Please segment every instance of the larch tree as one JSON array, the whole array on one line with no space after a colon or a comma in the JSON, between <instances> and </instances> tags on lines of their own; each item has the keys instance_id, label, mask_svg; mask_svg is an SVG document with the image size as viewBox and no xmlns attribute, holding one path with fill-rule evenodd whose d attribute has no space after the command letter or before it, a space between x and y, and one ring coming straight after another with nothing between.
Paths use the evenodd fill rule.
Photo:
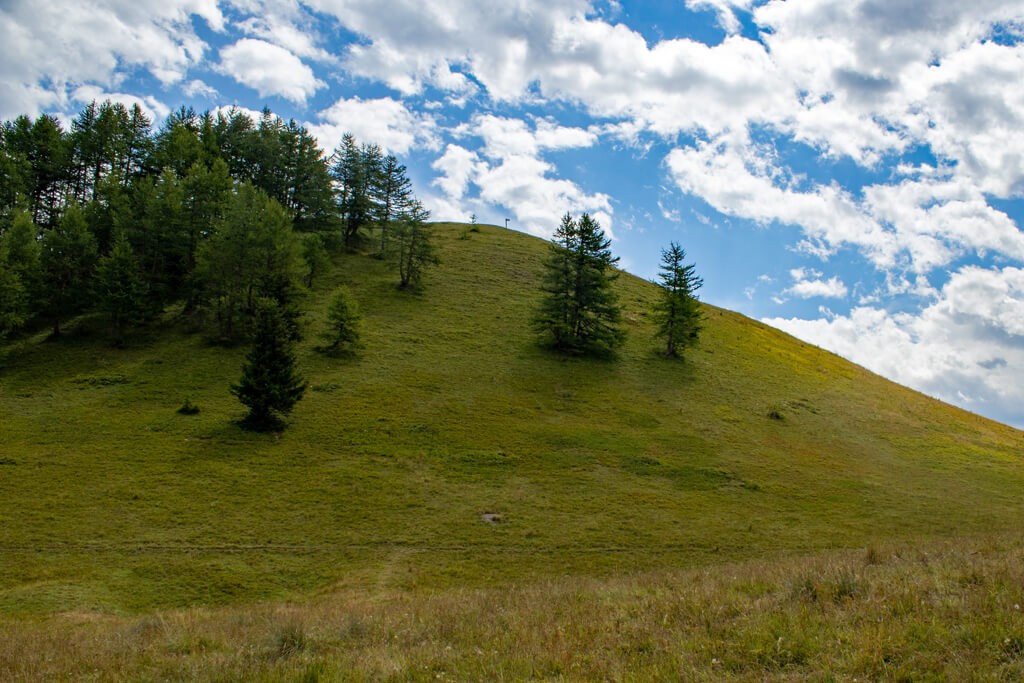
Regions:
<instances>
[{"instance_id":1,"label":"larch tree","mask_svg":"<svg viewBox=\"0 0 1024 683\"><path fill-rule=\"evenodd\" d=\"M664 354L669 357L679 357L683 349L696 343L702 326L703 315L695 292L703 285L703 280L696 273L694 264L685 264L686 253L677 243L671 242L669 248L662 250L658 285L662 293L654 308L654 320L657 326L658 335L665 343Z\"/></svg>"},{"instance_id":2,"label":"larch tree","mask_svg":"<svg viewBox=\"0 0 1024 683\"><path fill-rule=\"evenodd\" d=\"M381 163L379 173L376 174L372 188L372 195L375 206L375 219L380 231L380 254L386 254L390 225L395 218L408 211L414 200L411 181L408 177L405 165L399 163L395 156L387 155Z\"/></svg>"},{"instance_id":3,"label":"larch tree","mask_svg":"<svg viewBox=\"0 0 1024 683\"><path fill-rule=\"evenodd\" d=\"M400 215L394 226L393 235L393 255L398 264L400 281L400 287L404 289L418 289L421 285L424 271L430 266L438 263L431 228L426 222L429 217L429 213L418 200L414 200L407 211Z\"/></svg>"},{"instance_id":4,"label":"larch tree","mask_svg":"<svg viewBox=\"0 0 1024 683\"><path fill-rule=\"evenodd\" d=\"M350 290L345 287L340 287L332 297L328 308L326 329L321 336L325 344L319 349L326 353L337 354L344 354L351 353L360 347L361 327L361 318L356 301Z\"/></svg>"},{"instance_id":5,"label":"larch tree","mask_svg":"<svg viewBox=\"0 0 1024 683\"><path fill-rule=\"evenodd\" d=\"M81 310L87 302L90 291L91 280L98 255L96 240L88 229L85 219L77 204L71 203L55 227L44 234L41 245L40 261L42 280L44 310L51 320L53 336L61 335L61 323L68 316Z\"/></svg>"},{"instance_id":6,"label":"larch tree","mask_svg":"<svg viewBox=\"0 0 1024 683\"><path fill-rule=\"evenodd\" d=\"M145 317L147 309L146 292L146 283L141 276L140 264L133 251L130 243L123 234L119 233L115 236L110 254L101 258L97 269L95 290L98 296L100 305L109 318L113 342L117 346L123 345L126 331L141 322Z\"/></svg>"},{"instance_id":7,"label":"larch tree","mask_svg":"<svg viewBox=\"0 0 1024 683\"><path fill-rule=\"evenodd\" d=\"M610 252L610 239L606 237L598 222L585 212L577 221L567 213L556 232L546 262L541 288L545 295L534 318L534 326L552 348L563 353L591 355L609 355L625 340L621 325L621 312L612 286L617 274L614 268L619 259Z\"/></svg>"}]
</instances>

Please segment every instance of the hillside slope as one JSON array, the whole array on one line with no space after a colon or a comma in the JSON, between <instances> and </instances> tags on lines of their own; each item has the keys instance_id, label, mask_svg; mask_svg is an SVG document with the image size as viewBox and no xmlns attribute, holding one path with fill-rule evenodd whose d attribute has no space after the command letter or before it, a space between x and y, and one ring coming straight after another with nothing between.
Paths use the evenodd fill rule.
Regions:
<instances>
[{"instance_id":1,"label":"hillside slope","mask_svg":"<svg viewBox=\"0 0 1024 683\"><path fill-rule=\"evenodd\" d=\"M173 328L127 350L113 350L99 337L72 336L57 342L30 340L11 348L0 381L0 613L17 614L78 610L139 611L158 607L294 598L334 586L370 589L492 585L567 574L594 576L788 554L888 540L940 537L1014 528L1024 522L1024 434L920 395L738 314L711 307L701 343L682 363L659 358L646 313L658 292L652 284L627 275L617 281L630 339L617 362L561 359L538 348L529 327L545 243L488 225L469 233L465 226L441 224L437 226L442 264L429 274L423 295L399 293L387 263L347 254L311 297L299 362L311 386L282 434L247 434L234 423L245 413L226 388L238 378L244 349L223 349ZM312 350L333 285L350 285L364 313L366 347L356 360L331 359ZM202 410L193 417L175 413L187 397Z\"/></svg>"}]
</instances>

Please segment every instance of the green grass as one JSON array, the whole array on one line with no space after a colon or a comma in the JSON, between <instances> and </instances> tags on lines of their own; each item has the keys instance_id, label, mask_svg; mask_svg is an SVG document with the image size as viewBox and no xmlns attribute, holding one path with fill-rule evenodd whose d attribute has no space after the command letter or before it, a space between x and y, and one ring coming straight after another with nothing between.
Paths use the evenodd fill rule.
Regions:
<instances>
[{"instance_id":1,"label":"green grass","mask_svg":"<svg viewBox=\"0 0 1024 683\"><path fill-rule=\"evenodd\" d=\"M99 334L73 333L60 340L26 339L9 347L0 379L0 614L22 620L56 613L131 614L163 609L293 600L332 591L409 595L520 585L567 576L582 580L852 548L879 542L916 542L1016 528L1024 521L1024 434L894 385L852 364L735 313L707 306L707 326L700 343L682 363L659 358L647 312L657 292L652 284L625 275L617 282L630 337L617 362L560 358L539 349L529 327L545 243L488 225L475 232L438 224L441 262L419 295L399 291L386 262L347 254L309 297L299 364L311 387L281 434L252 434L236 425L245 412L227 390L239 376L244 349L211 346L171 324L124 350L113 350ZM330 294L340 283L350 287L363 313L364 348L355 358L334 358L314 352ZM201 411L193 416L176 412L187 399Z\"/></svg>"},{"instance_id":2,"label":"green grass","mask_svg":"<svg viewBox=\"0 0 1024 683\"><path fill-rule=\"evenodd\" d=\"M884 544L857 551L827 551L799 558L729 563L691 570L663 569L599 579L572 576L503 587L448 588L424 593L339 589L301 602L162 611L136 617L72 611L26 622L0 619L0 679L13 681L58 680L431 681L605 680L869 681L1019 681L1024 675L1024 559L1019 534L916 546Z\"/></svg>"}]
</instances>

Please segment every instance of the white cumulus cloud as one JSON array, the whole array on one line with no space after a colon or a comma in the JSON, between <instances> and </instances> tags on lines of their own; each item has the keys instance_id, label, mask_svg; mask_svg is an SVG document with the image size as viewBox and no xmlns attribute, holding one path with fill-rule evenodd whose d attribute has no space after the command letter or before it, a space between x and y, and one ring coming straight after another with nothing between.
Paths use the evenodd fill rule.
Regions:
<instances>
[{"instance_id":1,"label":"white cumulus cloud","mask_svg":"<svg viewBox=\"0 0 1024 683\"><path fill-rule=\"evenodd\" d=\"M386 153L403 154L414 148L438 149L439 143L437 132L437 123L430 114L411 112L402 101L390 98L365 99L355 97L340 99L327 109L318 114L319 122L308 123L307 127L325 149L332 150L338 146L344 134L352 133L360 143L378 144Z\"/></svg>"},{"instance_id":2,"label":"white cumulus cloud","mask_svg":"<svg viewBox=\"0 0 1024 683\"><path fill-rule=\"evenodd\" d=\"M319 89L326 85L316 78L311 68L289 51L277 45L261 40L245 38L220 50L220 70L240 83L256 90L262 98L271 95L280 96L301 105Z\"/></svg>"}]
</instances>

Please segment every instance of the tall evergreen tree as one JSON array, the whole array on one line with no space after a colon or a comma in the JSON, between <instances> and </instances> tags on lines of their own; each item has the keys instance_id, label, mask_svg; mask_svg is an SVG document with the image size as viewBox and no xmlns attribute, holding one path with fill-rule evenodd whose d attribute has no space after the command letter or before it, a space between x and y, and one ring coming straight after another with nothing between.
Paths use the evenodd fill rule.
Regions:
<instances>
[{"instance_id":1,"label":"tall evergreen tree","mask_svg":"<svg viewBox=\"0 0 1024 683\"><path fill-rule=\"evenodd\" d=\"M426 268L438 262L431 229L426 222L430 213L417 201L413 201L409 209L400 216L394 227L394 244L393 253L398 265L401 288L419 288L422 283L422 277Z\"/></svg>"},{"instance_id":2,"label":"tall evergreen tree","mask_svg":"<svg viewBox=\"0 0 1024 683\"><path fill-rule=\"evenodd\" d=\"M5 242L0 241L0 340L5 339L7 335L21 327L25 322L29 309L29 298L18 274L11 266Z\"/></svg>"},{"instance_id":3,"label":"tall evergreen tree","mask_svg":"<svg viewBox=\"0 0 1024 683\"><path fill-rule=\"evenodd\" d=\"M0 236L0 338L18 330L34 315L39 304L38 300L42 292L42 274L40 264L41 247L38 238L38 230L27 211L19 211L15 214L10 228Z\"/></svg>"},{"instance_id":4,"label":"tall evergreen tree","mask_svg":"<svg viewBox=\"0 0 1024 683\"><path fill-rule=\"evenodd\" d=\"M281 425L280 416L288 414L304 394L306 384L298 373L293 345L285 319L276 302L262 298L257 304L253 345L247 355L239 383L231 386L231 391L250 411L245 423L250 428L261 430Z\"/></svg>"},{"instance_id":5,"label":"tall evergreen tree","mask_svg":"<svg viewBox=\"0 0 1024 683\"><path fill-rule=\"evenodd\" d=\"M18 211L14 216L11 226L0 238L0 247L6 255L7 268L17 276L30 301L37 301L42 294L41 245L39 239L39 229L32 221L31 217L27 211Z\"/></svg>"},{"instance_id":6,"label":"tall evergreen tree","mask_svg":"<svg viewBox=\"0 0 1024 683\"><path fill-rule=\"evenodd\" d=\"M29 173L26 193L33 219L36 224L48 229L55 227L61 215L61 211L72 174L69 141L59 121L50 115L42 115L27 127L28 117L20 117L15 122L15 142L24 154L28 162Z\"/></svg>"},{"instance_id":7,"label":"tall evergreen tree","mask_svg":"<svg viewBox=\"0 0 1024 683\"><path fill-rule=\"evenodd\" d=\"M374 205L374 219L380 229L380 254L386 253L390 224L396 217L408 212L414 200L411 181L408 177L406 167L398 162L396 156L388 155L383 159L371 189Z\"/></svg>"},{"instance_id":8,"label":"tall evergreen tree","mask_svg":"<svg viewBox=\"0 0 1024 683\"><path fill-rule=\"evenodd\" d=\"M61 323L69 315L82 309L87 302L93 273L97 257L97 248L95 239L88 229L82 213L76 204L71 203L66 209L57 226L45 233L42 241L41 266L44 291L44 309L52 322L53 336L61 335Z\"/></svg>"},{"instance_id":9,"label":"tall evergreen tree","mask_svg":"<svg viewBox=\"0 0 1024 683\"><path fill-rule=\"evenodd\" d=\"M563 218L551 244L541 288L545 295L534 319L534 326L546 339L551 347L561 352L575 354L608 354L621 344L625 336L620 327L621 314L612 285L617 276L613 266L619 261L610 252L610 242L596 220L585 213L576 221L568 214Z\"/></svg>"},{"instance_id":10,"label":"tall evergreen tree","mask_svg":"<svg viewBox=\"0 0 1024 683\"><path fill-rule=\"evenodd\" d=\"M145 281L141 277L140 264L127 239L120 232L115 238L110 254L100 259L96 275L96 291L99 299L100 307L108 314L114 345L121 346L124 342L126 330L144 320L146 310Z\"/></svg>"},{"instance_id":11,"label":"tall evergreen tree","mask_svg":"<svg viewBox=\"0 0 1024 683\"><path fill-rule=\"evenodd\" d=\"M229 341L239 334L238 323L250 318L255 311L256 300L262 297L274 299L280 307L287 307L294 298L301 271L299 248L291 227L290 217L281 205L250 184L243 182L232 196L222 220L218 222L214 233L201 244L197 258L196 280L201 289L204 300L213 307L220 337Z\"/></svg>"},{"instance_id":12,"label":"tall evergreen tree","mask_svg":"<svg viewBox=\"0 0 1024 683\"><path fill-rule=\"evenodd\" d=\"M346 134L332 158L331 174L335 181L338 207L342 222L343 239L347 246L352 247L361 239L363 230L373 218L373 200L370 190L374 177L379 172L381 152L376 146L358 145L352 134Z\"/></svg>"},{"instance_id":13,"label":"tall evergreen tree","mask_svg":"<svg viewBox=\"0 0 1024 683\"><path fill-rule=\"evenodd\" d=\"M654 308L654 320L657 325L658 334L665 342L665 355L669 357L678 357L681 349L695 344L698 338L703 318L696 292L704 282L695 272L695 264L685 264L686 253L676 242L671 242L669 248L661 251L660 280L661 296Z\"/></svg>"}]
</instances>

